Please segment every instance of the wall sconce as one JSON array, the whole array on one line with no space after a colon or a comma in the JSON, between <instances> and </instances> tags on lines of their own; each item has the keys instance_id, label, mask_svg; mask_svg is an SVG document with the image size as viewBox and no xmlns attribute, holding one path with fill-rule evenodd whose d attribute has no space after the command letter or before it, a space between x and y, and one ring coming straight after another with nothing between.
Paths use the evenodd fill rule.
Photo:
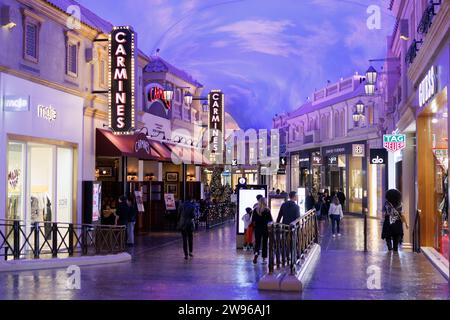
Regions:
<instances>
[{"instance_id":1,"label":"wall sconce","mask_svg":"<svg viewBox=\"0 0 450 320\"><path fill-rule=\"evenodd\" d=\"M144 178L145 181L154 181L155 179L155 177L153 173L149 173L151 174L146 174Z\"/></svg>"},{"instance_id":2,"label":"wall sconce","mask_svg":"<svg viewBox=\"0 0 450 320\"><path fill-rule=\"evenodd\" d=\"M131 173L128 173L127 178L128 181L136 181L137 179L137 173L133 172L129 172Z\"/></svg>"},{"instance_id":3,"label":"wall sconce","mask_svg":"<svg viewBox=\"0 0 450 320\"><path fill-rule=\"evenodd\" d=\"M15 27L16 25L16 23L12 21L11 16L11 11L10 6L4 5L1 7L0 18L0 25L9 29L11 29Z\"/></svg>"}]
</instances>

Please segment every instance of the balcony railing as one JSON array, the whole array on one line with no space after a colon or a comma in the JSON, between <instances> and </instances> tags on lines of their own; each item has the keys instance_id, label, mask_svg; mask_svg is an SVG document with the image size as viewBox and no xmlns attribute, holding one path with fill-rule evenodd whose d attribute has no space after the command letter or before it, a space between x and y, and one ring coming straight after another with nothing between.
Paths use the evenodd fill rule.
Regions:
<instances>
[{"instance_id":1,"label":"balcony railing","mask_svg":"<svg viewBox=\"0 0 450 320\"><path fill-rule=\"evenodd\" d=\"M417 55L417 53L419 50L419 44L423 43L423 41L422 40L418 41L419 40L414 39L408 50L406 54L405 61L408 65L413 63Z\"/></svg>"},{"instance_id":2,"label":"balcony railing","mask_svg":"<svg viewBox=\"0 0 450 320\"><path fill-rule=\"evenodd\" d=\"M417 29L417 32L422 35L423 35L427 34L432 24L433 18L436 15L434 7L435 5L432 3L430 3L425 10L423 14Z\"/></svg>"},{"instance_id":3,"label":"balcony railing","mask_svg":"<svg viewBox=\"0 0 450 320\"><path fill-rule=\"evenodd\" d=\"M35 259L39 259L46 256L53 258L81 255L81 256L119 253L125 251L125 226L112 226L79 224L48 222L36 222L30 223L20 220L0 220L0 255L4 260Z\"/></svg>"}]
</instances>

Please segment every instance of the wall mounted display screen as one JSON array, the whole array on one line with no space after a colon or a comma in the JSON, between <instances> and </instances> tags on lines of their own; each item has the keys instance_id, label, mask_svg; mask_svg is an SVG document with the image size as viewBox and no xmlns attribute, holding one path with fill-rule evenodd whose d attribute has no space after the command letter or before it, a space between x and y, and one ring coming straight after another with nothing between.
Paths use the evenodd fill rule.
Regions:
<instances>
[{"instance_id":1,"label":"wall mounted display screen","mask_svg":"<svg viewBox=\"0 0 450 320\"><path fill-rule=\"evenodd\" d=\"M248 185L247 188L243 188L239 189L238 194L238 206L237 229L237 234L244 234L244 222L241 220L246 213L245 209L249 207L253 209L253 206L257 203L256 196L260 195L267 197L267 186L257 186L253 187Z\"/></svg>"}]
</instances>

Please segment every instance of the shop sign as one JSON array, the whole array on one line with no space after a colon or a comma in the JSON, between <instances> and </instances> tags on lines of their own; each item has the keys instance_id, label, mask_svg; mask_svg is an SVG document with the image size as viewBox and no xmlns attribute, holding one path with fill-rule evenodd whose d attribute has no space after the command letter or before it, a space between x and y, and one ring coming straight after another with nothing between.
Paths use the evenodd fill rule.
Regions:
<instances>
[{"instance_id":1,"label":"shop sign","mask_svg":"<svg viewBox=\"0 0 450 320\"><path fill-rule=\"evenodd\" d=\"M136 139L135 144L135 152L137 153L141 150L142 150L147 154L149 155L150 153L150 144L145 134L139 134Z\"/></svg>"},{"instance_id":2,"label":"shop sign","mask_svg":"<svg viewBox=\"0 0 450 320\"><path fill-rule=\"evenodd\" d=\"M337 155L348 154L349 152L349 145L341 145L339 146L335 146L327 147L323 148L323 156L326 157L333 155Z\"/></svg>"},{"instance_id":3,"label":"shop sign","mask_svg":"<svg viewBox=\"0 0 450 320\"><path fill-rule=\"evenodd\" d=\"M388 158L387 150L385 149L371 149L370 152L370 164L377 165L387 164Z\"/></svg>"},{"instance_id":4,"label":"shop sign","mask_svg":"<svg viewBox=\"0 0 450 320\"><path fill-rule=\"evenodd\" d=\"M401 150L405 148L406 146L406 135L402 134L399 134L397 129L397 131L395 131L391 134L387 134L383 136L383 147L387 150L391 152L396 152Z\"/></svg>"},{"instance_id":5,"label":"shop sign","mask_svg":"<svg viewBox=\"0 0 450 320\"><path fill-rule=\"evenodd\" d=\"M4 96L3 101L3 110L9 112L16 112L29 111L30 107L30 97L28 96L23 96L11 95L9 96Z\"/></svg>"},{"instance_id":6,"label":"shop sign","mask_svg":"<svg viewBox=\"0 0 450 320\"><path fill-rule=\"evenodd\" d=\"M136 58L135 43L135 32L129 27L114 27L110 35L109 46L110 71L109 76L109 125L114 134L132 134L135 126L135 117L134 113L135 103L135 62Z\"/></svg>"},{"instance_id":7,"label":"shop sign","mask_svg":"<svg viewBox=\"0 0 450 320\"><path fill-rule=\"evenodd\" d=\"M437 70L436 66L432 66L422 81L419 86L419 106L422 107L436 94L438 89L437 86Z\"/></svg>"},{"instance_id":8,"label":"shop sign","mask_svg":"<svg viewBox=\"0 0 450 320\"><path fill-rule=\"evenodd\" d=\"M247 179L244 177L240 177L238 180L239 187L240 186L246 186L247 184Z\"/></svg>"},{"instance_id":9,"label":"shop sign","mask_svg":"<svg viewBox=\"0 0 450 320\"><path fill-rule=\"evenodd\" d=\"M56 120L57 116L57 112L51 105L47 106L39 105L37 107L37 116L50 122L52 122Z\"/></svg>"},{"instance_id":10,"label":"shop sign","mask_svg":"<svg viewBox=\"0 0 450 320\"><path fill-rule=\"evenodd\" d=\"M311 157L312 163L312 165L318 166L322 165L322 158L320 154L321 153L316 152L314 153L313 153Z\"/></svg>"},{"instance_id":11,"label":"shop sign","mask_svg":"<svg viewBox=\"0 0 450 320\"><path fill-rule=\"evenodd\" d=\"M148 105L150 106L155 102L159 102L164 106L167 111L171 109L171 102L165 99L164 90L160 84L153 83L155 84L150 84L147 88L147 97Z\"/></svg>"},{"instance_id":12,"label":"shop sign","mask_svg":"<svg viewBox=\"0 0 450 320\"><path fill-rule=\"evenodd\" d=\"M211 153L211 160L215 162L216 160L216 155L221 153L223 149L223 143L224 121L224 94L219 90L213 90L208 94L209 110L208 122L209 144L209 149Z\"/></svg>"},{"instance_id":13,"label":"shop sign","mask_svg":"<svg viewBox=\"0 0 450 320\"><path fill-rule=\"evenodd\" d=\"M363 144L353 144L352 147L352 153L353 157L365 157L365 145Z\"/></svg>"},{"instance_id":14,"label":"shop sign","mask_svg":"<svg viewBox=\"0 0 450 320\"><path fill-rule=\"evenodd\" d=\"M329 156L328 159L328 165L337 165L338 161L338 156Z\"/></svg>"}]
</instances>

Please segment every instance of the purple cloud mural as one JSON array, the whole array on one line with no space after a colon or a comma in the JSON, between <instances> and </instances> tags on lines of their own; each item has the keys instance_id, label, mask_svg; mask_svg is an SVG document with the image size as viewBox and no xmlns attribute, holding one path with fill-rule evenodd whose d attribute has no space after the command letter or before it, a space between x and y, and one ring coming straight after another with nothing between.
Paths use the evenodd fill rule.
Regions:
<instances>
[{"instance_id":1,"label":"purple cloud mural","mask_svg":"<svg viewBox=\"0 0 450 320\"><path fill-rule=\"evenodd\" d=\"M369 65L368 59L385 57L386 37L391 33L395 20L388 8L390 0L365 1L327 0L225 0L123 0L112 6L112 0L79 0L80 3L116 25L132 24L139 35L139 47L150 56L158 47L162 57L178 67L184 69L205 85L205 90L222 89L226 95L226 107L242 128L270 128L272 115L298 108L314 90L325 86L328 80L333 82L356 72L364 73ZM379 24L370 30L366 21L374 15L373 8L380 9Z\"/></svg>"}]
</instances>

